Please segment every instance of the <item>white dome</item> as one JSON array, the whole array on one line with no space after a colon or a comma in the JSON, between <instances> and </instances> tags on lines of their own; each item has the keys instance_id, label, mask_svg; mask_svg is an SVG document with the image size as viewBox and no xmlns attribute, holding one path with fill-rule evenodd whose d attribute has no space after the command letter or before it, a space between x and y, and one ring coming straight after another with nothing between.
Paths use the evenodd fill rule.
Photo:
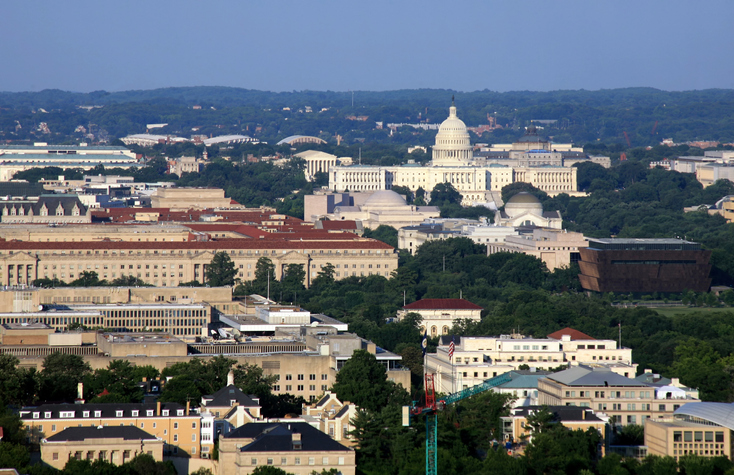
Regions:
<instances>
[{"instance_id":1,"label":"white dome","mask_svg":"<svg viewBox=\"0 0 734 475\"><path fill-rule=\"evenodd\" d=\"M509 199L505 206L505 213L512 218L519 216L527 212L531 212L542 216L543 212L543 207L541 202L536 196L526 192L520 192Z\"/></svg>"},{"instance_id":2,"label":"white dome","mask_svg":"<svg viewBox=\"0 0 734 475\"><path fill-rule=\"evenodd\" d=\"M448 166L465 165L469 163L472 158L473 153L470 141L470 137L464 122L457 117L456 108L452 103L449 116L440 126L435 139L435 144L433 148L433 164L439 166Z\"/></svg>"},{"instance_id":3,"label":"white dome","mask_svg":"<svg viewBox=\"0 0 734 475\"><path fill-rule=\"evenodd\" d=\"M456 108L453 104L450 108L450 114L448 118L441 123L436 139L440 136L451 137L469 137L465 123L457 117Z\"/></svg>"},{"instance_id":4,"label":"white dome","mask_svg":"<svg viewBox=\"0 0 734 475\"><path fill-rule=\"evenodd\" d=\"M363 206L382 207L387 207L406 206L407 204L404 198L396 192L389 190L382 190L374 193L365 201Z\"/></svg>"}]
</instances>

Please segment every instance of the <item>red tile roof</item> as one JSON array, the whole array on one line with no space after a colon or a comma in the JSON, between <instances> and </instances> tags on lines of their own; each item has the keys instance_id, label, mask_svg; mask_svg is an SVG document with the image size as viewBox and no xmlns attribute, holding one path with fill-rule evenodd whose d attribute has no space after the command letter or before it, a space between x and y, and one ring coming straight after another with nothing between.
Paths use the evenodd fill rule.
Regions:
<instances>
[{"instance_id":1,"label":"red tile roof","mask_svg":"<svg viewBox=\"0 0 734 475\"><path fill-rule=\"evenodd\" d=\"M581 332L577 330L568 327L550 334L547 337L551 339L561 340L563 335L570 335L571 340L596 340L596 339Z\"/></svg>"},{"instance_id":2,"label":"red tile roof","mask_svg":"<svg viewBox=\"0 0 734 475\"><path fill-rule=\"evenodd\" d=\"M460 309L479 310L483 310L483 308L464 299L423 299L407 305L402 308L410 310L431 309Z\"/></svg>"},{"instance_id":3,"label":"red tile roof","mask_svg":"<svg viewBox=\"0 0 734 475\"><path fill-rule=\"evenodd\" d=\"M141 250L145 249L158 250L245 250L249 249L258 250L311 250L315 251L326 250L355 250L364 249L393 250L391 246L376 240L362 240L364 239L315 241L256 239L227 239L215 241L177 241L172 242L148 241L95 241L73 242L39 242L17 241L0 241L0 252L5 251L67 250L113 250L124 249Z\"/></svg>"}]
</instances>

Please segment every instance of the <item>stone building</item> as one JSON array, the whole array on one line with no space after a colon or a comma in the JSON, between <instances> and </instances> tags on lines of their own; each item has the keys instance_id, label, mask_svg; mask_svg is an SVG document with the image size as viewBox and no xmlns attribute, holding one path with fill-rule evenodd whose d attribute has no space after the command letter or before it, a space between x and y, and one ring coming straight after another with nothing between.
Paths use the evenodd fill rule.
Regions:
<instances>
[{"instance_id":1,"label":"stone building","mask_svg":"<svg viewBox=\"0 0 734 475\"><path fill-rule=\"evenodd\" d=\"M486 160L475 160L466 125L458 118L456 107L452 104L448 118L442 123L436 136L432 154L432 161L427 167L411 163L400 166L334 166L329 173L329 188L335 192L388 190L395 186L404 186L414 192L420 188L428 192L432 191L437 184L449 183L462 194L463 199L462 204L489 203L501 201L499 193L504 186L516 182L524 182L529 183L553 196L562 193L577 194L576 167L548 165L536 166L505 165L499 163L487 164Z\"/></svg>"},{"instance_id":2,"label":"stone building","mask_svg":"<svg viewBox=\"0 0 734 475\"><path fill-rule=\"evenodd\" d=\"M91 223L91 216L89 208L82 203L77 195L42 195L36 200L27 200L7 201L0 203L0 222L11 224L52 224Z\"/></svg>"},{"instance_id":3,"label":"stone building","mask_svg":"<svg viewBox=\"0 0 734 475\"><path fill-rule=\"evenodd\" d=\"M181 188L158 188L151 196L151 208L168 208L172 210L204 209L211 208L230 208L232 203L231 199L225 197L224 190L217 188L200 188L185 187Z\"/></svg>"},{"instance_id":4,"label":"stone building","mask_svg":"<svg viewBox=\"0 0 734 475\"><path fill-rule=\"evenodd\" d=\"M391 226L398 229L405 226L409 226L420 223L427 219L441 216L437 206L421 206L409 205L401 195L391 190L375 191L362 205L349 206L339 205L335 206L333 212L323 216L329 220L338 221L346 220L360 222L363 228L375 229L381 225Z\"/></svg>"},{"instance_id":5,"label":"stone building","mask_svg":"<svg viewBox=\"0 0 734 475\"><path fill-rule=\"evenodd\" d=\"M125 426L91 426L70 427L42 440L40 445L41 459L44 463L58 470L63 470L68 461L72 459L93 461L98 460L107 461L117 466L132 461L137 455L146 454L152 456L154 460L158 462L163 461L164 441L137 427Z\"/></svg>"},{"instance_id":6,"label":"stone building","mask_svg":"<svg viewBox=\"0 0 734 475\"><path fill-rule=\"evenodd\" d=\"M310 475L313 471L320 473L324 470L336 469L338 473L345 475L354 475L356 471L355 451L334 440L326 434L304 422L279 422L275 423L253 423L247 424L219 438L219 468L218 475L244 475L252 473L258 466L274 466L296 475Z\"/></svg>"},{"instance_id":7,"label":"stone building","mask_svg":"<svg viewBox=\"0 0 734 475\"><path fill-rule=\"evenodd\" d=\"M522 253L536 257L542 261L551 272L559 268L565 268L580 260L580 249L587 246L587 241L583 234L559 229L532 229L532 232L525 232L514 235L507 236L503 243L487 243L487 250L488 255L500 252Z\"/></svg>"},{"instance_id":8,"label":"stone building","mask_svg":"<svg viewBox=\"0 0 734 475\"><path fill-rule=\"evenodd\" d=\"M520 192L511 197L505 205L503 210L496 211L494 221L496 225L516 227L525 226L532 226L556 229L562 229L562 218L559 211L544 211L542 204L536 196L526 192Z\"/></svg>"},{"instance_id":9,"label":"stone building","mask_svg":"<svg viewBox=\"0 0 734 475\"><path fill-rule=\"evenodd\" d=\"M469 320L477 322L481 319L481 312L483 308L464 299L423 299L406 305L396 314L399 321L409 313L418 313L422 318L420 330L422 334L427 331L431 337L435 337L439 335L446 335L456 320Z\"/></svg>"}]
</instances>

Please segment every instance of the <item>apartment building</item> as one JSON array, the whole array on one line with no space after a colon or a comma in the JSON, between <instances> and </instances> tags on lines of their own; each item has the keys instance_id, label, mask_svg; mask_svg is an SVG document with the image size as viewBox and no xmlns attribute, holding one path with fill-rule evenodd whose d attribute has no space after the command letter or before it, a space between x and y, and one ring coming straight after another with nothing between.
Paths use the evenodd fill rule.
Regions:
<instances>
[{"instance_id":1,"label":"apartment building","mask_svg":"<svg viewBox=\"0 0 734 475\"><path fill-rule=\"evenodd\" d=\"M307 422L316 427L334 440L346 446L353 446L355 442L352 435L350 434L354 427L351 422L357 415L357 406L347 401L341 402L335 394L327 390L322 398L310 405L304 404L302 410L302 418Z\"/></svg>"},{"instance_id":2,"label":"apartment building","mask_svg":"<svg viewBox=\"0 0 734 475\"><path fill-rule=\"evenodd\" d=\"M607 437L607 428L609 417L601 413L597 413L590 408L567 406L527 406L510 409L510 415L501 417L504 441L515 443L532 440L532 433L526 419L538 411L546 410L552 414L554 422L558 423L571 430L579 429L585 431L591 428L596 429L605 441Z\"/></svg>"},{"instance_id":3,"label":"apartment building","mask_svg":"<svg viewBox=\"0 0 734 475\"><path fill-rule=\"evenodd\" d=\"M87 404L46 404L34 407L23 407L19 414L23 424L28 430L30 442L37 442L51 437L69 428L84 427L95 428L100 427L136 427L163 441L163 454L168 455L188 456L199 459L201 452L201 438L200 415L190 411L190 407L174 403L161 403L151 404L121 403Z\"/></svg>"},{"instance_id":4,"label":"apartment building","mask_svg":"<svg viewBox=\"0 0 734 475\"><path fill-rule=\"evenodd\" d=\"M274 466L296 475L309 475L313 472L335 469L343 475L354 475L356 471L355 451L337 442L319 430L304 422L287 422L267 423L261 422L247 424L219 438L219 454L218 475L246 475L251 473L259 466Z\"/></svg>"},{"instance_id":5,"label":"apartment building","mask_svg":"<svg viewBox=\"0 0 734 475\"><path fill-rule=\"evenodd\" d=\"M598 365L579 365L563 371L551 374L538 381L539 404L588 407L611 416L612 422L618 425L637 424L645 424L648 419L660 419L668 417L685 403L698 400L685 394L674 394L668 391L662 391L633 379L616 374L610 368Z\"/></svg>"},{"instance_id":6,"label":"apartment building","mask_svg":"<svg viewBox=\"0 0 734 475\"><path fill-rule=\"evenodd\" d=\"M41 440L40 447L42 462L58 470L63 470L68 461L72 459L93 461L100 460L119 465L132 461L137 455L146 454L151 456L157 461L163 461L164 441L137 427L125 426L91 426L89 427L70 427Z\"/></svg>"}]
</instances>

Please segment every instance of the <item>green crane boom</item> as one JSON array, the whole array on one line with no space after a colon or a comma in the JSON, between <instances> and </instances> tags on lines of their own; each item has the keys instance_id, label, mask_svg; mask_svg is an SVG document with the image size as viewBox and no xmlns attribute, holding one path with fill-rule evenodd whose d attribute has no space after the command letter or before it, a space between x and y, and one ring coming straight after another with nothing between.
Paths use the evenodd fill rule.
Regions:
<instances>
[{"instance_id":1,"label":"green crane boom","mask_svg":"<svg viewBox=\"0 0 734 475\"><path fill-rule=\"evenodd\" d=\"M483 392L510 381L512 379L507 372L499 376L486 380L479 384L448 395L446 398L436 401L435 395L434 378L435 374L425 374L425 383L426 401L425 406L418 406L414 404L412 407L403 409L408 409L409 413L415 416L426 415L426 475L437 475L437 412L449 404L453 404L464 399ZM403 424L409 426L409 416L408 421Z\"/></svg>"}]
</instances>

